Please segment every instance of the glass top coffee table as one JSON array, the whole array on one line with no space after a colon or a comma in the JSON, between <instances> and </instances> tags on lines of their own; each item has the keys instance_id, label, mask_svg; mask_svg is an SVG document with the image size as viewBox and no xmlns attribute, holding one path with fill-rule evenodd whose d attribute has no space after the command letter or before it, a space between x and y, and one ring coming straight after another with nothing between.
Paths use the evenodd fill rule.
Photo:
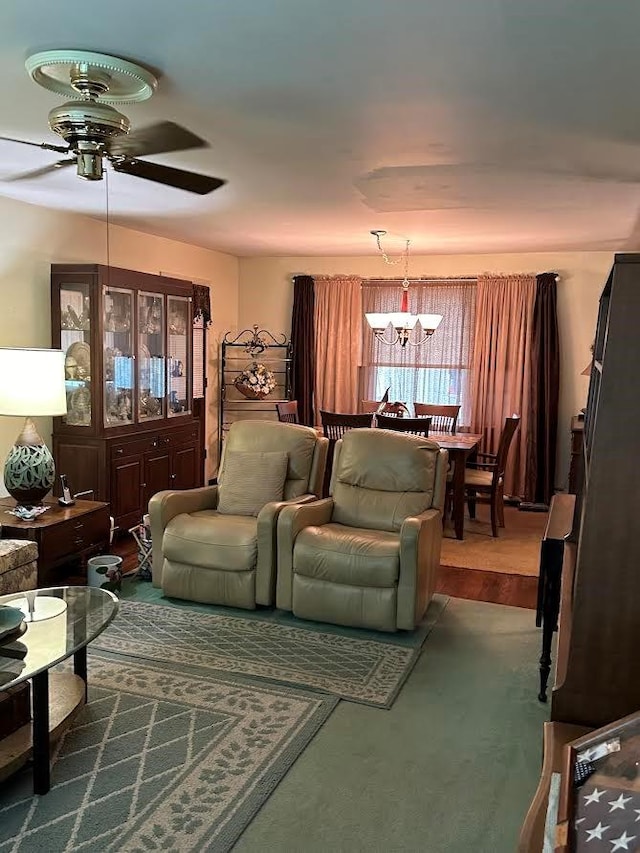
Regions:
<instances>
[{"instance_id":1,"label":"glass top coffee table","mask_svg":"<svg viewBox=\"0 0 640 853\"><path fill-rule=\"evenodd\" d=\"M78 586L49 588L0 596L0 604L21 609L25 615L22 633L0 638L0 690L5 690L28 679L32 681L32 725L25 726L0 740L0 780L24 765L32 753L33 764L34 794L46 794L50 787L50 741L59 737L77 709L85 703L87 692L87 645L107 627L116 615L119 603L115 595L104 589ZM50 668L73 655L74 673L49 673Z\"/></svg>"}]
</instances>

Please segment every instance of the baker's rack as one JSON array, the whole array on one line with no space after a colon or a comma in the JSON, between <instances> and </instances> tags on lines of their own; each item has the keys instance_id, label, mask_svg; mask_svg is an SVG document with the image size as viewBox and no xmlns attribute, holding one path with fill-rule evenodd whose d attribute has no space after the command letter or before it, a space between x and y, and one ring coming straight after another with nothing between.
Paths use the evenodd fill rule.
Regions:
<instances>
[{"instance_id":1,"label":"baker's rack","mask_svg":"<svg viewBox=\"0 0 640 853\"><path fill-rule=\"evenodd\" d=\"M237 333L227 332L221 341L220 368L219 422L219 458L226 433L234 421L245 419L258 419L277 420L276 403L291 400L291 379L292 349L290 339L284 334L275 334L268 330L254 325ZM264 364L274 375L276 386L267 396L261 399L250 399L242 395L235 386L235 380L242 371L250 367L253 362Z\"/></svg>"}]
</instances>

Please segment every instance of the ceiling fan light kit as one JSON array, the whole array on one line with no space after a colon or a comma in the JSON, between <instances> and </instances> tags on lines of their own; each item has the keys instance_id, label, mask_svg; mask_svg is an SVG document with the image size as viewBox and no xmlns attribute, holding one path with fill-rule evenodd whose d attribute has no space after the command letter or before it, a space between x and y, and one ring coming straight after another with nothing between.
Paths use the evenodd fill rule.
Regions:
<instances>
[{"instance_id":1,"label":"ceiling fan light kit","mask_svg":"<svg viewBox=\"0 0 640 853\"><path fill-rule=\"evenodd\" d=\"M72 49L38 52L24 62L28 73L35 82L47 89L73 99L51 109L48 117L50 129L63 139L67 147L45 143L37 143L5 137L0 139L32 145L68 155L67 159L9 179L14 180L39 177L57 169L76 164L78 177L93 181L103 179L104 158L109 161L115 171L203 195L223 186L227 181L210 176L140 160L138 156L209 147L207 142L179 125L166 121L132 132L129 119L110 104L133 103L149 99L157 87L157 79L148 69L127 60L99 53Z\"/></svg>"}]
</instances>

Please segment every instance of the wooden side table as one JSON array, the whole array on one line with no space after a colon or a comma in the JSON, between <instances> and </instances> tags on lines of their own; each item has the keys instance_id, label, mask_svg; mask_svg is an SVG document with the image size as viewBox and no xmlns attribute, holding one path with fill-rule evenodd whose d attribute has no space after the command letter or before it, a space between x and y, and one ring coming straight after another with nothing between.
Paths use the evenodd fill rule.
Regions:
<instances>
[{"instance_id":1,"label":"wooden side table","mask_svg":"<svg viewBox=\"0 0 640 853\"><path fill-rule=\"evenodd\" d=\"M79 500L72 507L60 507L55 499L48 499L44 502L50 508L32 521L22 521L7 511L13 509L17 503L11 498L0 499L0 522L3 538L26 539L36 542L38 546L38 587L52 586L61 581L68 580L69 574L67 567L72 562L79 562L86 580L86 565L89 557L108 549L110 530L109 503Z\"/></svg>"}]
</instances>

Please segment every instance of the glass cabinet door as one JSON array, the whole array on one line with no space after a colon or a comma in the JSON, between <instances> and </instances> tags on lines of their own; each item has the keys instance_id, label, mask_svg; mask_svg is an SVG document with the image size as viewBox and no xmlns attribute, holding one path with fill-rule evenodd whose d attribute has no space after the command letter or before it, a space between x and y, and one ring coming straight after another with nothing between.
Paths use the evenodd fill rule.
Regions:
<instances>
[{"instance_id":1,"label":"glass cabinet door","mask_svg":"<svg viewBox=\"0 0 640 853\"><path fill-rule=\"evenodd\" d=\"M91 395L91 382L92 366L90 341L91 327L90 304L90 283L62 283L59 290L60 300L61 324L61 348L65 353L65 380L67 404L67 412L62 421L71 425L90 427L92 420Z\"/></svg>"},{"instance_id":2,"label":"glass cabinet door","mask_svg":"<svg viewBox=\"0 0 640 853\"><path fill-rule=\"evenodd\" d=\"M122 426L133 422L134 374L133 330L132 325L134 298L132 290L110 287L105 289L103 326L104 330L104 427Z\"/></svg>"},{"instance_id":3,"label":"glass cabinet door","mask_svg":"<svg viewBox=\"0 0 640 853\"><path fill-rule=\"evenodd\" d=\"M189 297L167 296L168 342L168 417L191 412L191 399L189 381L191 370L190 361L191 331L190 312L190 301Z\"/></svg>"},{"instance_id":4,"label":"glass cabinet door","mask_svg":"<svg viewBox=\"0 0 640 853\"><path fill-rule=\"evenodd\" d=\"M138 295L138 357L137 361L138 399L138 421L142 422L165 417L166 395L166 384L164 300L163 295L141 292Z\"/></svg>"}]
</instances>

